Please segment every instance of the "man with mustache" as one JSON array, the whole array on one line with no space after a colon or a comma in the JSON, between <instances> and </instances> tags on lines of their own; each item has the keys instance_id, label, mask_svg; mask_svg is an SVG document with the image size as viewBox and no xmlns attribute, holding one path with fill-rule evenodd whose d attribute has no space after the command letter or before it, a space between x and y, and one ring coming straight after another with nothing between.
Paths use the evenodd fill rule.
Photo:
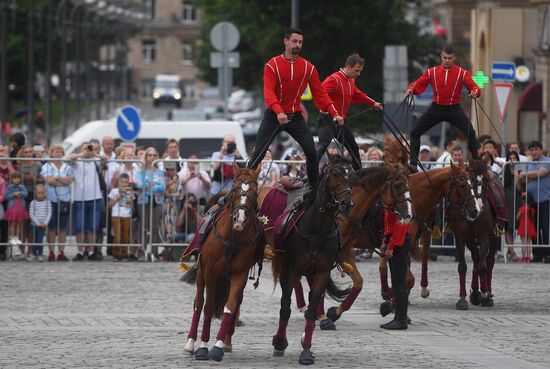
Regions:
<instances>
[{"instance_id":1,"label":"man with mustache","mask_svg":"<svg viewBox=\"0 0 550 369\"><path fill-rule=\"evenodd\" d=\"M329 114L339 125L343 125L343 120L322 85L315 67L307 60L299 56L303 42L303 34L299 29L291 28L285 32L284 39L285 50L283 54L271 58L264 67L264 98L266 106L266 110L258 131L254 150L249 160L248 167L255 169L261 162L269 145L276 135L283 130L287 132L298 142L306 156L307 174L310 188L315 186L318 181L318 161L312 134L302 115L300 105L301 97L308 84L312 92L314 103L321 111Z\"/></svg>"}]
</instances>

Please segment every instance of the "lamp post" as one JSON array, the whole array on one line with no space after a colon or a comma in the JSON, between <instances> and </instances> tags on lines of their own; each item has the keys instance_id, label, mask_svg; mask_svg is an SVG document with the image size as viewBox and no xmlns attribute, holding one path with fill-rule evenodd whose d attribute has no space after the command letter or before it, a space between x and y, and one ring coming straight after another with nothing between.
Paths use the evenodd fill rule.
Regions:
<instances>
[{"instance_id":1,"label":"lamp post","mask_svg":"<svg viewBox=\"0 0 550 369\"><path fill-rule=\"evenodd\" d=\"M29 7L27 15L28 45L28 66L27 70L28 74L27 76L28 80L27 87L27 121L28 139L31 143L33 139L34 107L34 32L33 9L33 0L28 0L28 5Z\"/></svg>"},{"instance_id":2,"label":"lamp post","mask_svg":"<svg viewBox=\"0 0 550 369\"><path fill-rule=\"evenodd\" d=\"M7 121L8 117L7 110L7 84L7 32L7 6L4 1L0 6L0 41L1 45L0 50L0 124L2 144L5 142Z\"/></svg>"},{"instance_id":3,"label":"lamp post","mask_svg":"<svg viewBox=\"0 0 550 369\"><path fill-rule=\"evenodd\" d=\"M45 95L46 99L45 112L45 132L46 140L48 147L51 145L51 134L52 112L51 84L51 71L52 67L51 63L52 55L52 19L53 4L52 0L48 0L47 15L46 19L47 25L46 24L47 30L46 43L47 47L46 52L46 60Z\"/></svg>"}]
</instances>

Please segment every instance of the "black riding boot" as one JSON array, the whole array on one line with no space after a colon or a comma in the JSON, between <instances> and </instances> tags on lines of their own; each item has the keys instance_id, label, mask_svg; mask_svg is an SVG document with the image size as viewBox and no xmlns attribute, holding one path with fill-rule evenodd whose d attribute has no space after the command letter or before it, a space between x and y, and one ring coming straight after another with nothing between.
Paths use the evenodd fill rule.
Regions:
<instances>
[{"instance_id":1,"label":"black riding boot","mask_svg":"<svg viewBox=\"0 0 550 369\"><path fill-rule=\"evenodd\" d=\"M387 323L380 326L381 328L391 330L403 330L407 329L408 325L408 318L407 314L408 304L408 296L405 294L400 294L396 296L396 309L395 314L393 320Z\"/></svg>"}]
</instances>

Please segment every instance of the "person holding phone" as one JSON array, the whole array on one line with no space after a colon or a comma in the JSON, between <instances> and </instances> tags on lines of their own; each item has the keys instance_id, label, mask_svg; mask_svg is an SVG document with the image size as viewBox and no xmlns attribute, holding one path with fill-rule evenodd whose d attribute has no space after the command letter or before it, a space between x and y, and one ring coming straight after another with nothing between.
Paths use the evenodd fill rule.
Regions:
<instances>
[{"instance_id":1,"label":"person holding phone","mask_svg":"<svg viewBox=\"0 0 550 369\"><path fill-rule=\"evenodd\" d=\"M218 193L222 188L230 190L233 184L233 176L234 176L232 164L234 160L240 160L242 157L236 145L236 138L232 135L226 135L223 139L220 151L213 153L211 159L213 160L212 165L212 186L209 192L213 195Z\"/></svg>"}]
</instances>

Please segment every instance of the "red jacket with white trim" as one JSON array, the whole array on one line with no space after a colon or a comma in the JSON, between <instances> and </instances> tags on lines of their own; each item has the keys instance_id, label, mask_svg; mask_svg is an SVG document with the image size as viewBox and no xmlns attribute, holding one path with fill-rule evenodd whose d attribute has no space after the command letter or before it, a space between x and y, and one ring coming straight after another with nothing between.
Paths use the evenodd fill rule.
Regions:
<instances>
[{"instance_id":1,"label":"red jacket with white trim","mask_svg":"<svg viewBox=\"0 0 550 369\"><path fill-rule=\"evenodd\" d=\"M435 67L427 69L420 78L410 84L408 88L413 90L414 95L419 95L424 92L428 84L432 84L433 94L433 102L439 105L452 105L459 104L461 100L461 91L464 84L470 92L475 92L477 98L482 94L479 87L473 80L470 73L466 70L458 66L454 65L450 68L445 68L442 64Z\"/></svg>"},{"instance_id":2,"label":"red jacket with white trim","mask_svg":"<svg viewBox=\"0 0 550 369\"><path fill-rule=\"evenodd\" d=\"M316 68L304 58L299 57L293 62L284 58L282 54L269 60L264 67L264 98L267 108L272 110L277 114L283 112L287 114L293 113L301 111L300 107L301 97L307 86L309 84L315 105L322 111L328 112L333 117L338 115L336 108L324 89L320 81Z\"/></svg>"},{"instance_id":3,"label":"red jacket with white trim","mask_svg":"<svg viewBox=\"0 0 550 369\"><path fill-rule=\"evenodd\" d=\"M408 231L409 233L410 224L404 224L400 222L396 214L392 212L385 209L384 212L384 236L390 236L390 237L387 249L392 250L396 247L403 247Z\"/></svg>"},{"instance_id":4,"label":"red jacket with white trim","mask_svg":"<svg viewBox=\"0 0 550 369\"><path fill-rule=\"evenodd\" d=\"M323 81L322 85L327 92L329 96L334 103L337 110L343 118L345 118L349 110L351 104L366 104L372 107L376 101L369 97L355 85L355 79L348 77L342 68L340 70L332 74Z\"/></svg>"}]
</instances>

